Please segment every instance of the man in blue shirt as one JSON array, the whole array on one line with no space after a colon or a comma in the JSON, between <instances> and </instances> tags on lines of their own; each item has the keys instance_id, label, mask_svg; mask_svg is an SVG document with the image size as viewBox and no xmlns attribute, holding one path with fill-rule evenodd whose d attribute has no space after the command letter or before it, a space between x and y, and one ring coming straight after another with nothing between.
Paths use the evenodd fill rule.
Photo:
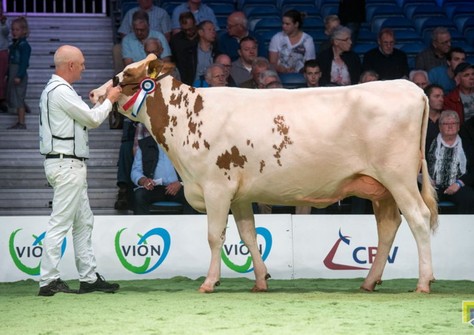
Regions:
<instances>
[{"instance_id":1,"label":"man in blue shirt","mask_svg":"<svg viewBox=\"0 0 474 335\"><path fill-rule=\"evenodd\" d=\"M196 20L197 25L203 21L211 21L214 25L217 31L219 30L219 26L215 15L213 10L208 6L201 3L201 0L188 0L187 2L177 6L173 11L171 21L172 33L175 34L181 30L179 19L180 14L184 12L192 12Z\"/></svg>"},{"instance_id":2,"label":"man in blue shirt","mask_svg":"<svg viewBox=\"0 0 474 335\"><path fill-rule=\"evenodd\" d=\"M150 207L153 202L162 201L173 201L183 204L183 214L190 214L195 213L185 199L183 187L178 178L178 176L171 162L166 154L156 143L153 137L149 136L138 141L138 147L133 162L131 174L131 178L134 184L138 186L134 192L134 215L146 215L150 213Z\"/></svg>"},{"instance_id":3,"label":"man in blue shirt","mask_svg":"<svg viewBox=\"0 0 474 335\"><path fill-rule=\"evenodd\" d=\"M446 57L446 65L434 67L428 73L430 83L440 85L443 89L445 95L449 93L456 88L456 83L454 79L454 69L461 63L465 62L466 54L462 48L458 47L453 47L448 53Z\"/></svg>"}]
</instances>

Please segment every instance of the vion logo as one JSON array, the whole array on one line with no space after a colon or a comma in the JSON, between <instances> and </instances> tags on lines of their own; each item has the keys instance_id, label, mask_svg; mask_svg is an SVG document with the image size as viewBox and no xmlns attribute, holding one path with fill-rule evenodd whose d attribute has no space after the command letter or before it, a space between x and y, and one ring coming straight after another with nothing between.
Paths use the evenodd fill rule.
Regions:
<instances>
[{"instance_id":1,"label":"vion logo","mask_svg":"<svg viewBox=\"0 0 474 335\"><path fill-rule=\"evenodd\" d=\"M252 260L248 249L241 240L239 244L224 244L221 253L221 257L225 265L229 268L239 273L247 273L253 271ZM256 228L258 248L264 262L267 258L272 248L272 235L268 229L261 227Z\"/></svg>"},{"instance_id":2,"label":"vion logo","mask_svg":"<svg viewBox=\"0 0 474 335\"><path fill-rule=\"evenodd\" d=\"M334 260L342 242L350 247L350 236L342 236L341 230L339 230L339 239L335 243L325 258L323 262L326 267L332 270L369 270L368 267L357 266L348 264L349 262L348 260L346 264L336 263ZM359 246L351 249L351 256L352 260L350 261L360 265L372 264L374 260L377 253L377 247L371 246ZM398 250L398 246L394 246L392 253L388 257L388 261L390 264L394 263Z\"/></svg>"},{"instance_id":3,"label":"vion logo","mask_svg":"<svg viewBox=\"0 0 474 335\"><path fill-rule=\"evenodd\" d=\"M126 228L122 228L115 236L115 251L122 265L128 270L136 274L145 274L153 271L161 265L166 258L170 249L171 240L170 235L164 228L155 228L150 230L143 235L137 234L138 238L122 238L122 235Z\"/></svg>"},{"instance_id":4,"label":"vion logo","mask_svg":"<svg viewBox=\"0 0 474 335\"><path fill-rule=\"evenodd\" d=\"M22 237L18 235L22 229L18 229L11 233L9 240L9 249L10 255L14 263L19 270L29 275L36 276L40 275L40 266L43 249L43 245L42 243L45 236L45 232L37 236L33 234L31 240L27 237ZM64 238L61 247L61 257L63 256L66 249L66 238Z\"/></svg>"}]
</instances>

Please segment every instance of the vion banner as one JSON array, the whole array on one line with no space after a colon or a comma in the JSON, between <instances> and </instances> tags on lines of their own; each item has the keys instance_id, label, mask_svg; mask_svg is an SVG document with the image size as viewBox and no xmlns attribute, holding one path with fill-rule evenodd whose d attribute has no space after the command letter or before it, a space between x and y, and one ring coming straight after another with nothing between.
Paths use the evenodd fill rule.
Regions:
<instances>
[{"instance_id":1,"label":"vion banner","mask_svg":"<svg viewBox=\"0 0 474 335\"><path fill-rule=\"evenodd\" d=\"M377 229L374 217L370 215L273 215L256 215L256 236L258 252L262 255L269 273L275 279L310 278L348 278L365 277L373 263L378 251ZM207 275L210 259L207 230L207 215L185 215L157 216L96 216L92 240L97 262L97 270L108 279L115 280L169 278L182 275L193 279ZM8 282L28 279L39 280L41 258L43 253L43 244L49 217L0 217L0 282ZM471 246L474 235L474 218L470 216L445 215L440 217L440 226L437 233L432 237L432 252L435 278L439 279L474 280ZM418 255L415 241L407 224L403 220L387 258L383 278L418 278ZM241 277L254 278L254 265L249 251L241 239L233 217L229 216L228 222L222 228L227 236L220 253L222 277ZM74 257L73 239L70 231L61 243L62 259L60 265L61 277L66 280L77 279Z\"/></svg>"}]
</instances>

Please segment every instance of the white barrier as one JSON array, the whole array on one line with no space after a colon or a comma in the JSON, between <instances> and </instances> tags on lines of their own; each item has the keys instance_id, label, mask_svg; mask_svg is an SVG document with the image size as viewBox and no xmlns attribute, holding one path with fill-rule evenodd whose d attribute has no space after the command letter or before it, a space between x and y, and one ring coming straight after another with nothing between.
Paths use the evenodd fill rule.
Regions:
<instances>
[{"instance_id":1,"label":"white barrier","mask_svg":"<svg viewBox=\"0 0 474 335\"><path fill-rule=\"evenodd\" d=\"M376 253L377 237L375 218L371 215L272 215L256 215L258 243L269 272L276 279L313 278L346 278L365 277ZM205 215L158 216L96 216L93 237L93 241L99 272L111 280L170 278L176 276L195 278L206 275L210 259L210 253L207 241L207 223ZM44 233L49 217L0 217L0 283L29 279L38 280ZM470 248L474 228L473 216L441 215L439 231L432 237L432 248L435 278L439 279L474 280L474 270ZM384 278L418 278L418 260L415 242L407 224L403 222L395 239L384 274ZM251 260L239 238L233 218L229 216L226 242L222 254L222 277L253 277ZM77 279L73 253L72 238L69 232L63 245L64 252L60 267L63 279Z\"/></svg>"}]
</instances>

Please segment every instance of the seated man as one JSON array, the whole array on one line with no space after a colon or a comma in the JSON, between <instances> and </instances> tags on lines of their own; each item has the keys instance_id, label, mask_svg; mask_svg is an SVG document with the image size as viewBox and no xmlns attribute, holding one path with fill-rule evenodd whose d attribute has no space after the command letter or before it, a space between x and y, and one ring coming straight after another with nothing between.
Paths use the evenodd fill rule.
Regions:
<instances>
[{"instance_id":1,"label":"seated man","mask_svg":"<svg viewBox=\"0 0 474 335\"><path fill-rule=\"evenodd\" d=\"M446 57L447 59L447 64L442 66L438 66L433 68L428 72L429 80L432 84L436 84L441 86L444 90L444 94L448 94L456 88L456 82L454 78L454 71L457 66L461 63L465 62L466 56L465 51L461 48L457 47L453 47L448 53Z\"/></svg>"},{"instance_id":2,"label":"seated man","mask_svg":"<svg viewBox=\"0 0 474 335\"><path fill-rule=\"evenodd\" d=\"M309 87L319 87L319 81L321 77L321 71L319 65L319 63L314 59L310 60L307 60L304 65L303 70L303 74L306 82L306 86Z\"/></svg>"},{"instance_id":3,"label":"seated man","mask_svg":"<svg viewBox=\"0 0 474 335\"><path fill-rule=\"evenodd\" d=\"M223 65L217 63L213 63L207 68L205 73L204 78L198 80L194 82L193 87L218 87L227 86L227 74L225 69Z\"/></svg>"},{"instance_id":4,"label":"seated man","mask_svg":"<svg viewBox=\"0 0 474 335\"><path fill-rule=\"evenodd\" d=\"M244 82L251 79L251 73L253 61L257 58L258 54L258 49L257 40L252 37L244 37L240 42L240 47L238 53L240 57L232 63L230 72L231 76L234 80L237 86L241 85Z\"/></svg>"},{"instance_id":5,"label":"seated man","mask_svg":"<svg viewBox=\"0 0 474 335\"><path fill-rule=\"evenodd\" d=\"M154 139L149 136L138 141L138 146L132 166L131 179L137 187L134 192L134 215L146 215L150 213L150 207L153 202L162 201L175 201L183 204L183 214L192 214L194 211L185 199L183 187L178 178L178 176L171 162L165 152L159 148Z\"/></svg>"},{"instance_id":6,"label":"seated man","mask_svg":"<svg viewBox=\"0 0 474 335\"><path fill-rule=\"evenodd\" d=\"M428 73L426 71L422 70L411 70L409 74L409 80L414 83L421 88L424 89L430 84L428 77Z\"/></svg>"}]
</instances>

